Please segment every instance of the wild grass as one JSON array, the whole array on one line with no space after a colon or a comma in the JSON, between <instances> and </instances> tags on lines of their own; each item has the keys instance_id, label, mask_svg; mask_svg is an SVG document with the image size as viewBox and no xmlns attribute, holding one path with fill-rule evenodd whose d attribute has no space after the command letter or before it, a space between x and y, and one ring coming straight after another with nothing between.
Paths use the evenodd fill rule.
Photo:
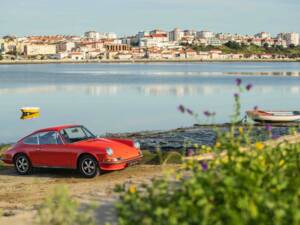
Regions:
<instances>
[{"instance_id":1,"label":"wild grass","mask_svg":"<svg viewBox=\"0 0 300 225\"><path fill-rule=\"evenodd\" d=\"M38 209L36 220L36 225L94 225L95 221L93 217L93 211L94 207L90 207L83 209L81 208L79 203L71 197L69 193L68 188L64 186L59 186L54 191L44 202Z\"/></svg>"}]
</instances>

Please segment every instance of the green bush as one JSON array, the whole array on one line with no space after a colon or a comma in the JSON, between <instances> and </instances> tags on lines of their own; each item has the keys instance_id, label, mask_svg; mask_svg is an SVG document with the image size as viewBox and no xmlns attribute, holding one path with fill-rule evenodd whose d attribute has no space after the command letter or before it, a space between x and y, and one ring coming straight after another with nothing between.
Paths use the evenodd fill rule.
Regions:
<instances>
[{"instance_id":1,"label":"green bush","mask_svg":"<svg viewBox=\"0 0 300 225\"><path fill-rule=\"evenodd\" d=\"M258 225L300 225L300 144L292 144L270 148L264 147L262 143L257 143L250 151L242 152L232 146L231 153L226 157L220 157L210 163L190 161L185 164L185 170L178 171L172 176L156 180L150 185L143 185L142 191L137 191L136 187L125 188L121 189L121 201L117 206L119 214L119 225L135 224L154 224L158 225L193 224L213 225L218 224L230 225L234 224L247 225L253 224Z\"/></svg>"},{"instance_id":2,"label":"green bush","mask_svg":"<svg viewBox=\"0 0 300 225\"><path fill-rule=\"evenodd\" d=\"M10 146L11 145L0 145L0 158L1 156ZM0 169L6 168L5 167L5 166L3 162L3 161L0 160Z\"/></svg>"},{"instance_id":3,"label":"green bush","mask_svg":"<svg viewBox=\"0 0 300 225\"><path fill-rule=\"evenodd\" d=\"M165 164L178 164L182 163L182 153L177 151L172 151L164 152L158 149L155 151L149 151L145 150L143 151L143 155L142 164L158 165Z\"/></svg>"},{"instance_id":4,"label":"green bush","mask_svg":"<svg viewBox=\"0 0 300 225\"><path fill-rule=\"evenodd\" d=\"M46 201L39 207L36 220L36 223L42 225L94 225L95 222L92 216L92 208L88 208L84 210L80 208L79 203L73 200L70 196L66 187L55 188L53 195L46 199Z\"/></svg>"},{"instance_id":5,"label":"green bush","mask_svg":"<svg viewBox=\"0 0 300 225\"><path fill-rule=\"evenodd\" d=\"M119 216L118 221L120 225L140 224L145 225L238 225L300 225L300 144L283 143L273 147L269 147L260 142L253 143L253 139L249 137L251 127L246 130L235 125L240 119L240 94L246 90L250 90L253 86L249 84L244 88L241 86L242 80L236 79L239 92L234 95L235 101L235 111L232 117L232 125L228 132L217 132L218 136L216 144L206 149L215 155L214 160L208 162L191 160L184 163L183 168L168 175L155 180L150 184L144 184L138 187L134 186L121 186L117 189L120 193L120 200L117 206ZM193 115L197 119L198 115L180 105L179 110ZM210 116L215 114L207 111L205 115Z\"/></svg>"}]
</instances>

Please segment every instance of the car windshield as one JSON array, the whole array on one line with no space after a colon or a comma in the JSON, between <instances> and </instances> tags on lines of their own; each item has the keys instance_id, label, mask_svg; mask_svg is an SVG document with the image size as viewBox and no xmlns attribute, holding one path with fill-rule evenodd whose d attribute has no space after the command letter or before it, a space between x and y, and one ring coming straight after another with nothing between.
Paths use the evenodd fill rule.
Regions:
<instances>
[{"instance_id":1,"label":"car windshield","mask_svg":"<svg viewBox=\"0 0 300 225\"><path fill-rule=\"evenodd\" d=\"M82 126L75 126L77 127L72 127L61 130L60 133L64 138L67 143L72 143L89 139L92 139L96 137L94 134L84 127Z\"/></svg>"}]
</instances>

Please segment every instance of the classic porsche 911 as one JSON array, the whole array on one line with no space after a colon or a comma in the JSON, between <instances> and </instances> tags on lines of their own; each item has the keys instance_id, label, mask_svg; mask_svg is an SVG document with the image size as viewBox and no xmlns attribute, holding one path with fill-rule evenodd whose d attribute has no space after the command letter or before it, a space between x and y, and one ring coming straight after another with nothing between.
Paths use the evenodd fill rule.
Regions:
<instances>
[{"instance_id":1,"label":"classic porsche 911","mask_svg":"<svg viewBox=\"0 0 300 225\"><path fill-rule=\"evenodd\" d=\"M142 156L139 143L128 139L98 138L86 128L80 125L65 125L38 130L23 138L3 154L2 159L5 163L14 164L17 172L22 175L29 174L33 168L38 167L60 168L77 169L84 177L93 178L103 171L108 171L121 170L137 163L141 160Z\"/></svg>"}]
</instances>

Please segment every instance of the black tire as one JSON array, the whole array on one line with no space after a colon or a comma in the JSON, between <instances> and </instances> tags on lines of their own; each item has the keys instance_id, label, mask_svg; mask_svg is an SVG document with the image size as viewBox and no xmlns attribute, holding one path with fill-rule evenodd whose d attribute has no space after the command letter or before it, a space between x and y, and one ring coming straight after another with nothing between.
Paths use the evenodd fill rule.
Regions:
<instances>
[{"instance_id":1,"label":"black tire","mask_svg":"<svg viewBox=\"0 0 300 225\"><path fill-rule=\"evenodd\" d=\"M99 175L100 171L99 168L98 163L94 157L92 156L86 155L82 157L81 157L78 164L78 169L82 176L86 178L93 178Z\"/></svg>"},{"instance_id":2,"label":"black tire","mask_svg":"<svg viewBox=\"0 0 300 225\"><path fill-rule=\"evenodd\" d=\"M14 162L16 172L21 175L27 175L31 173L32 171L32 165L28 157L24 154L20 154L16 156Z\"/></svg>"}]
</instances>

